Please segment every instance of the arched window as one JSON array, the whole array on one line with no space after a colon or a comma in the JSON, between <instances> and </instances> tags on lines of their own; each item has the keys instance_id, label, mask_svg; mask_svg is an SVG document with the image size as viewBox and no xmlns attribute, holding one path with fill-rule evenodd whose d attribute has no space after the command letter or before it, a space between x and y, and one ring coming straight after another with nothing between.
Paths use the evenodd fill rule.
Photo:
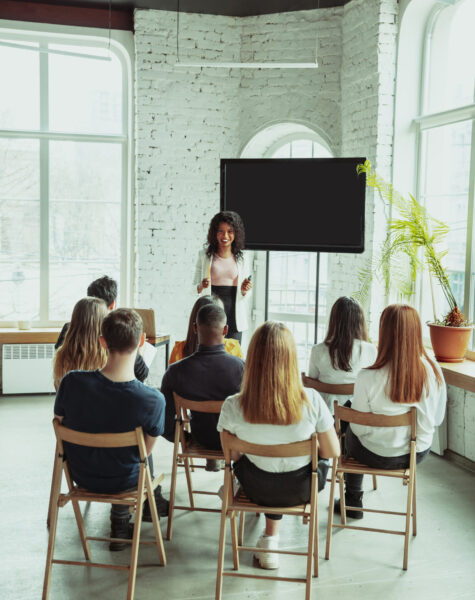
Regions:
<instances>
[{"instance_id":1,"label":"arched window","mask_svg":"<svg viewBox=\"0 0 475 600\"><path fill-rule=\"evenodd\" d=\"M424 53L425 58L421 104L422 112L416 119L419 153L418 196L431 215L446 223L450 228L446 248L447 254L444 260L458 304L468 318L474 319L475 309L474 287L475 283L474 226L473 218L475 175L475 37L472 32L475 21L475 3L471 0L462 0L446 7L437 3L427 25ZM420 308L423 321L432 320L433 313L429 282L426 275L420 286ZM436 299L436 308L439 318L448 308L441 291L435 285Z\"/></svg>"},{"instance_id":2,"label":"arched window","mask_svg":"<svg viewBox=\"0 0 475 600\"><path fill-rule=\"evenodd\" d=\"M94 279L106 274L118 280L125 298L127 274L127 217L129 174L129 126L130 64L124 46L99 35L87 36L61 34L53 27L49 32L28 32L15 29L0 29L0 79L3 83L0 98L0 260L2 275L0 282L0 321L11 325L20 320L31 320L37 325L48 325L69 319L74 302L86 294L87 285Z\"/></svg>"},{"instance_id":3,"label":"arched window","mask_svg":"<svg viewBox=\"0 0 475 600\"><path fill-rule=\"evenodd\" d=\"M267 297L267 318L284 322L292 332L296 341L300 368L307 372L310 350L316 339L322 342L325 331L327 320L326 292L327 288L327 253L303 252L269 251L267 286L266 295L257 293L254 296L259 303L259 298ZM242 157L267 158L329 158L333 156L326 141L310 128L295 124L277 124L257 134L246 147ZM260 260L261 272L256 279L256 285L266 280L264 269L265 262ZM262 316L265 312L264 307L257 306L257 313Z\"/></svg>"}]
</instances>

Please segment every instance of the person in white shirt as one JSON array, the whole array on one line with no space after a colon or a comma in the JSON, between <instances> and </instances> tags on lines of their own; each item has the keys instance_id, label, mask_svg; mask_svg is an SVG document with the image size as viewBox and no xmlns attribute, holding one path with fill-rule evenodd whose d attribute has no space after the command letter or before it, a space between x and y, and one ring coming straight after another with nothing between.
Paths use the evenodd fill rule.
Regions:
<instances>
[{"instance_id":1,"label":"person in white shirt","mask_svg":"<svg viewBox=\"0 0 475 600\"><path fill-rule=\"evenodd\" d=\"M356 300L350 297L340 297L332 306L327 333L324 341L312 347L309 365L308 376L302 374L303 386L316 388L317 381L329 384L349 384L354 383L360 370L373 364L376 359L377 351L376 346L369 342L364 314L361 306ZM341 406L350 400L351 396L335 395L320 393L333 415L333 406L335 398Z\"/></svg>"},{"instance_id":2,"label":"person in white shirt","mask_svg":"<svg viewBox=\"0 0 475 600\"><path fill-rule=\"evenodd\" d=\"M240 216L232 211L222 211L214 216L210 222L207 239L207 247L199 251L195 270L194 283L198 294L214 294L222 300L227 317L228 331L226 337L242 341L242 332L248 328L248 302L252 285L250 278L250 272L244 251L245 237L244 225Z\"/></svg>"},{"instance_id":3,"label":"person in white shirt","mask_svg":"<svg viewBox=\"0 0 475 600\"><path fill-rule=\"evenodd\" d=\"M352 408L359 411L387 415L398 415L406 412L413 406L417 408L416 463L421 462L430 451L435 427L441 424L444 417L447 398L446 387L440 367L427 354L423 346L421 323L417 311L409 305L389 305L383 312L380 321L378 355L375 363L370 367L361 371L356 380ZM347 428L345 452L360 462L374 468L390 469L407 468L409 463L410 427L378 428L352 424ZM363 475L346 474L345 502L348 506L362 507L362 485ZM363 518L363 511L346 511L347 516L354 518ZM339 499L335 505L335 511L340 512Z\"/></svg>"},{"instance_id":4,"label":"person in white shirt","mask_svg":"<svg viewBox=\"0 0 475 600\"><path fill-rule=\"evenodd\" d=\"M299 375L296 347L290 330L282 323L267 321L256 330L250 342L240 393L227 398L223 404L218 424L218 431L226 430L247 442L262 444L275 444L290 443L309 439L314 432L318 434L319 456L324 459L338 456L340 452L338 440L334 429L332 416L322 398L315 390L303 388ZM243 455L233 457L235 474L247 495L253 502L269 506L290 506L309 502L311 486L311 457L274 458ZM278 549L278 535L281 515L266 514L265 530L257 542L257 548ZM278 568L278 554L261 552L255 555L262 568L273 569ZM318 464L319 491L325 485L328 463L326 459Z\"/></svg>"}]
</instances>

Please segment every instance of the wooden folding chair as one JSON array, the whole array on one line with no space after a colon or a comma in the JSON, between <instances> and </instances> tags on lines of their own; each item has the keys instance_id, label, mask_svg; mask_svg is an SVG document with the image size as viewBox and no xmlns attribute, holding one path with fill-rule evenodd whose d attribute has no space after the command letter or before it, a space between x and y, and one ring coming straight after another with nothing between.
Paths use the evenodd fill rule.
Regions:
<instances>
[{"instance_id":1,"label":"wooden folding chair","mask_svg":"<svg viewBox=\"0 0 475 600\"><path fill-rule=\"evenodd\" d=\"M156 545L161 566L166 566L166 558L155 501L154 490L163 478L163 474L152 481L149 468L145 444L141 426L130 432L115 434L90 434L74 431L59 424L58 420L54 418L53 423L57 441L57 452L54 463L49 538L42 599L47 600L49 593L52 563L124 570L129 570L127 600L132 600L134 595L139 544ZM138 446L140 458L140 467L137 489L116 494L106 494L94 493L73 484L63 445L63 441L83 446L99 448L114 448ZM135 521L132 540L87 536L78 501L99 502L127 505L135 510ZM54 558L54 549L59 508L64 506L71 500L86 561L59 560ZM132 545L130 565L122 565L91 562L91 554L88 541L115 541L126 542ZM156 541L140 541L140 527L142 519L143 503L148 498ZM62 472L64 472L69 491L65 494L61 493Z\"/></svg>"},{"instance_id":2,"label":"wooden folding chair","mask_svg":"<svg viewBox=\"0 0 475 600\"><path fill-rule=\"evenodd\" d=\"M322 382L317 379L315 382L315 389L320 392L325 393L332 395L343 396L353 395L354 391L354 384L329 384ZM373 482L373 489L376 490L377 488L377 478L374 474L372 478Z\"/></svg>"},{"instance_id":3,"label":"wooden folding chair","mask_svg":"<svg viewBox=\"0 0 475 600\"><path fill-rule=\"evenodd\" d=\"M191 471L198 468L205 468L205 465L193 463L193 459L225 460L222 450L210 450L193 441L186 441L184 432L189 430L190 418L190 411L212 414L220 414L223 401L193 401L185 399L173 392L176 411L176 420L173 457L167 535L167 540L171 540L172 536L173 519L175 510L210 512L220 513L221 509L217 509L195 506L194 494L219 496L217 492L198 490L193 489ZM185 471L189 498L189 506L175 505L176 485L178 467L184 467Z\"/></svg>"},{"instance_id":4,"label":"wooden folding chair","mask_svg":"<svg viewBox=\"0 0 475 600\"><path fill-rule=\"evenodd\" d=\"M332 528L344 528L393 534L404 536L404 548L403 569L407 571L408 558L409 530L412 516L412 524L413 536L417 534L416 518L416 408L412 407L409 411L401 415L391 416L362 412L341 406L335 401L334 408L336 432L341 442L344 435L341 431L341 420L359 425L379 427L396 427L403 426L410 427L411 431L409 447L410 463L408 469L382 469L374 468L361 464L351 457L347 458L342 455L338 458L333 459L328 522L325 559L329 559L332 533ZM407 503L405 512L345 506L344 481L344 473L366 474L397 478L402 480L403 485L407 485ZM405 516L405 527L403 531L347 525L346 520L346 509L357 511ZM341 523L333 523L335 490L337 479L339 484L340 494Z\"/></svg>"},{"instance_id":5,"label":"wooden folding chair","mask_svg":"<svg viewBox=\"0 0 475 600\"><path fill-rule=\"evenodd\" d=\"M310 600L312 577L312 564L314 577L318 577L318 506L317 502L318 486L318 474L317 437L315 433L311 439L290 444L264 445L252 444L241 440L228 432L224 431L222 435L223 449L226 463L225 468L223 498L220 527L216 592L216 600L221 600L223 576L242 577L306 583L306 600ZM284 554L307 556L306 578L296 578L239 573L239 551L254 552L263 552L260 548L244 546L238 539L236 519L236 513L261 512L302 517L304 522L309 524L307 552L268 549L264 551ZM267 457L287 457L312 456L311 491L310 503L289 507L270 507L254 504L246 496L240 487L235 495L233 488L233 474L231 464L231 451ZM226 530L226 520L229 516L230 521L234 571L223 571Z\"/></svg>"}]
</instances>

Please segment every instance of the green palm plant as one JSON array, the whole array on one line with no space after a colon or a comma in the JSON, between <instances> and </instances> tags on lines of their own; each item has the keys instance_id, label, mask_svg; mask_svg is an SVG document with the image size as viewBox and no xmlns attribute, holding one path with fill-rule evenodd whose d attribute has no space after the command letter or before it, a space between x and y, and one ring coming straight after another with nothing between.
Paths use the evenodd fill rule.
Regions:
<instances>
[{"instance_id":1,"label":"green palm plant","mask_svg":"<svg viewBox=\"0 0 475 600\"><path fill-rule=\"evenodd\" d=\"M367 298L372 280L376 278L384 283L385 291L389 292L390 286L396 288L402 297L408 298L413 297L417 274L427 267L431 286L434 322L444 325L461 327L468 324L463 314L457 306L457 302L451 288L450 282L442 261L447 252L437 248L447 235L449 229L447 225L431 216L423 206L411 195L405 198L373 170L369 160L357 166L358 174L365 173L367 186L377 190L382 200L394 208L395 217L389 219L387 234L377 257L372 260L359 274L360 290L354 294L363 303ZM437 320L432 279L433 277L437 280L450 307L450 311L441 321Z\"/></svg>"}]
</instances>

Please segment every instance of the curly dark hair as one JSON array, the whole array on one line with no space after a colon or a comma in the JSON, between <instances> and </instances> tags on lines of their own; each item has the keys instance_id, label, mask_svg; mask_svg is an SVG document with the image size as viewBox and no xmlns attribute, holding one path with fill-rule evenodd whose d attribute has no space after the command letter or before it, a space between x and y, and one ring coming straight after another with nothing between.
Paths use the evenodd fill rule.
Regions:
<instances>
[{"instance_id":1,"label":"curly dark hair","mask_svg":"<svg viewBox=\"0 0 475 600\"><path fill-rule=\"evenodd\" d=\"M118 292L117 287L117 282L108 276L104 276L98 279L97 279L90 284L87 289L87 296L94 297L102 299L106 303L108 307L116 301Z\"/></svg>"},{"instance_id":2,"label":"curly dark hair","mask_svg":"<svg viewBox=\"0 0 475 600\"><path fill-rule=\"evenodd\" d=\"M206 252L207 256L210 257L218 251L218 246L217 235L219 227L221 223L226 223L233 228L235 237L231 247L232 252L235 258L238 259L242 257L245 243L245 234L244 225L242 220L238 213L231 211L223 211L216 214L210 222L207 239L208 245Z\"/></svg>"}]
</instances>

